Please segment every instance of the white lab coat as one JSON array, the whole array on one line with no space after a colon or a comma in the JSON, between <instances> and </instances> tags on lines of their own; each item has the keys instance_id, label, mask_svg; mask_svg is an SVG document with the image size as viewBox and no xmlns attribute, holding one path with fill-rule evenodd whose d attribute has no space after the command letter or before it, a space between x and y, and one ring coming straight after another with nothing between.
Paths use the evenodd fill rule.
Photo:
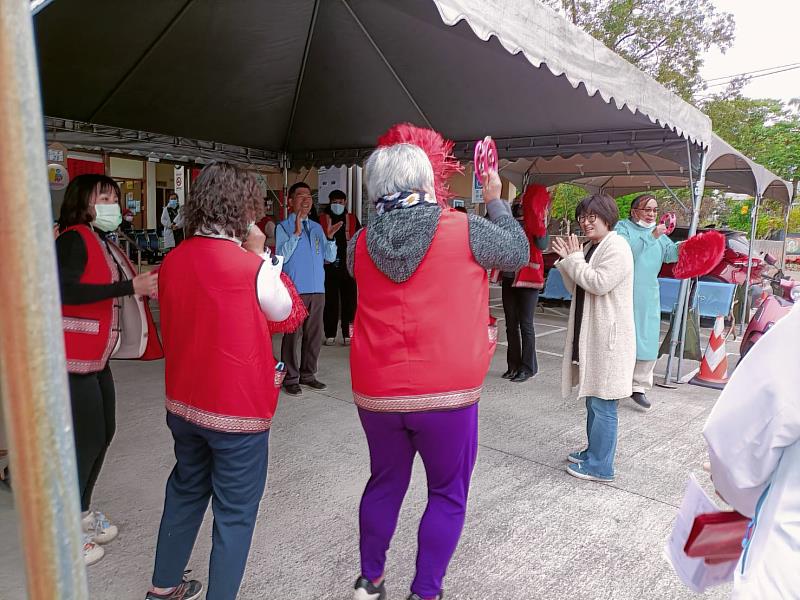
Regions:
<instances>
[{"instance_id":1,"label":"white lab coat","mask_svg":"<svg viewBox=\"0 0 800 600\"><path fill-rule=\"evenodd\" d=\"M753 348L735 371L711 413L704 428L704 435L708 443L714 485L721 496L739 512L753 518L758 501L765 489L769 486L761 506L747 552L743 554L736 569L732 599L773 600L800 599L800 393L798 389L800 366L797 342L800 338L800 306L795 306L791 312L774 326Z\"/></svg>"},{"instance_id":2,"label":"white lab coat","mask_svg":"<svg viewBox=\"0 0 800 600\"><path fill-rule=\"evenodd\" d=\"M163 231L164 249L170 249L176 247L174 233L170 226L174 224L179 227L183 227L182 211L179 207L179 211L176 216L175 222L172 221L169 215L168 208L164 206L160 220L161 225L164 227Z\"/></svg>"}]
</instances>

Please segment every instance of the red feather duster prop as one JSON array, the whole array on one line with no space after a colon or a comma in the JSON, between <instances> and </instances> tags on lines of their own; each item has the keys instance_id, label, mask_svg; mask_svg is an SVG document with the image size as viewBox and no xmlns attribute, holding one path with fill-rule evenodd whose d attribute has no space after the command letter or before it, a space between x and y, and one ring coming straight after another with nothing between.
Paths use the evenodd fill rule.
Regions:
<instances>
[{"instance_id":1,"label":"red feather duster prop","mask_svg":"<svg viewBox=\"0 0 800 600\"><path fill-rule=\"evenodd\" d=\"M378 147L384 147L402 143L406 143L420 147L427 155L433 168L436 199L441 206L447 206L448 200L454 196L449 190L448 179L455 174L463 172L463 168L452 153L454 143L446 139L436 131L415 126L409 123L401 123L393 126L378 139Z\"/></svg>"},{"instance_id":2,"label":"red feather duster prop","mask_svg":"<svg viewBox=\"0 0 800 600\"><path fill-rule=\"evenodd\" d=\"M717 231L708 231L696 235L688 239L679 246L679 253L678 260L673 269L673 277L680 279L686 279L705 275L717 266L722 258L725 250L725 236Z\"/></svg>"},{"instance_id":3,"label":"red feather duster prop","mask_svg":"<svg viewBox=\"0 0 800 600\"><path fill-rule=\"evenodd\" d=\"M289 292L292 302L292 308L288 317L280 322L268 321L270 333L292 333L299 327L308 316L308 312L293 283L290 278L283 271L280 275L281 280Z\"/></svg>"},{"instance_id":4,"label":"red feather duster prop","mask_svg":"<svg viewBox=\"0 0 800 600\"><path fill-rule=\"evenodd\" d=\"M531 236L542 237L546 234L547 215L551 204L551 197L546 187L536 184L531 184L526 188L521 200L523 212L523 225L526 232Z\"/></svg>"}]
</instances>

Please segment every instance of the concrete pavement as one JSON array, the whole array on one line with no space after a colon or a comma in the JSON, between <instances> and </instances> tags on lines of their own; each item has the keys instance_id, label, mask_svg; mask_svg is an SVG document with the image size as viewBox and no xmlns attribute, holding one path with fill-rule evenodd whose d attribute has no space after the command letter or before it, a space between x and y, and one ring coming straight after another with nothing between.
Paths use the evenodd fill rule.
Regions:
<instances>
[{"instance_id":1,"label":"concrete pavement","mask_svg":"<svg viewBox=\"0 0 800 600\"><path fill-rule=\"evenodd\" d=\"M681 599L695 596L680 583L661 554L690 471L709 487L701 467L707 455L700 431L718 392L690 386L653 390L654 407L648 414L637 411L629 400L621 402L616 481L612 484L589 483L572 478L564 472L567 453L585 446L585 408L576 400L562 401L559 392L564 320L555 310L536 313L540 375L526 384L513 384L499 378L505 367L505 347L498 347L481 401L480 446L464 533L444 584L448 599ZM271 434L269 477L240 596L241 600L299 598L318 599L351 598L351 586L358 573L357 516L359 498L368 475L367 449L350 393L347 347L322 347L319 378L330 386L322 394L305 390L301 398L282 396ZM95 494L95 504L120 526L119 538L106 547L106 558L88 570L92 599L143 599L150 577L165 482L173 463L170 436L163 419L163 363L113 362L116 385L118 429ZM389 600L405 598L413 575L417 525L426 501L424 472L418 459L387 564ZM0 493L0 599L9 600L26 598L12 495ZM194 577L206 581L210 539L209 512L188 567ZM726 598L731 590L726 586L704 594L704 598Z\"/></svg>"}]
</instances>

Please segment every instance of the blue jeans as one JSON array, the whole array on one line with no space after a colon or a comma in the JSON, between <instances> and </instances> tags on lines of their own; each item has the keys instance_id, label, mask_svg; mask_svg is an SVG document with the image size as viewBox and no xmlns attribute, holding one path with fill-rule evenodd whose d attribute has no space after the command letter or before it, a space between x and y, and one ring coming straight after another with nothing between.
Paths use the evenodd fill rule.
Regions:
<instances>
[{"instance_id":1,"label":"blue jeans","mask_svg":"<svg viewBox=\"0 0 800 600\"><path fill-rule=\"evenodd\" d=\"M618 419L617 412L618 400L606 400L590 396L586 398L587 416L587 430L588 447L583 453L584 458L583 467L591 474L606 477L614 477L614 460L617 441Z\"/></svg>"},{"instance_id":2,"label":"blue jeans","mask_svg":"<svg viewBox=\"0 0 800 600\"><path fill-rule=\"evenodd\" d=\"M268 443L269 432L246 434L225 433L202 428L168 412L167 421L175 442L176 464L167 482L164 510L160 526L152 584L163 589L180 583L210 499L214 517L207 600L232 600L236 598L245 569L259 505L266 484Z\"/></svg>"}]
</instances>

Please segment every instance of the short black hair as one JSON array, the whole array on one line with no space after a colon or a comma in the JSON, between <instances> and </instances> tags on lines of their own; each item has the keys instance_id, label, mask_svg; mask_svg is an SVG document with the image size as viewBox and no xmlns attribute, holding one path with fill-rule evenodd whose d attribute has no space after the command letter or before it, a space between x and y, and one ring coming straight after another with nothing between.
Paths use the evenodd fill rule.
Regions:
<instances>
[{"instance_id":1,"label":"short black hair","mask_svg":"<svg viewBox=\"0 0 800 600\"><path fill-rule=\"evenodd\" d=\"M613 229L619 220L619 210L616 201L608 195L600 193L591 195L586 197L580 202L576 208L575 214L577 220L581 215L596 214L605 224L609 230Z\"/></svg>"},{"instance_id":2,"label":"short black hair","mask_svg":"<svg viewBox=\"0 0 800 600\"><path fill-rule=\"evenodd\" d=\"M346 194L342 191L338 189L335 189L330 192L328 196L329 200L345 200L347 199Z\"/></svg>"},{"instance_id":3,"label":"short black hair","mask_svg":"<svg viewBox=\"0 0 800 600\"><path fill-rule=\"evenodd\" d=\"M288 198L292 198L297 190L301 188L309 189L307 190L311 191L310 186L304 182L297 182L290 187L288 191Z\"/></svg>"},{"instance_id":4,"label":"short black hair","mask_svg":"<svg viewBox=\"0 0 800 600\"><path fill-rule=\"evenodd\" d=\"M89 209L90 200L95 193L115 192L118 202L121 197L120 188L116 181L106 175L94 174L85 174L77 176L71 180L66 189L58 221L61 230L74 225L87 224L92 221L92 215Z\"/></svg>"}]
</instances>

